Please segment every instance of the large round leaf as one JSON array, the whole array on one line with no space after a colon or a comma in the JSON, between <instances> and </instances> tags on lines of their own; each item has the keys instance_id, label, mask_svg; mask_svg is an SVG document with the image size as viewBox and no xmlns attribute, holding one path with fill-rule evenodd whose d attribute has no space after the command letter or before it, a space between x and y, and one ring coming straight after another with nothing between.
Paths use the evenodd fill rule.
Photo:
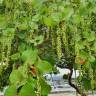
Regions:
<instances>
[{"instance_id":1,"label":"large round leaf","mask_svg":"<svg viewBox=\"0 0 96 96\"><path fill-rule=\"evenodd\" d=\"M19 94L19 96L36 96L35 92L33 88L32 83L28 82L22 87L22 88Z\"/></svg>"},{"instance_id":2,"label":"large round leaf","mask_svg":"<svg viewBox=\"0 0 96 96\"><path fill-rule=\"evenodd\" d=\"M16 93L17 95L17 91L15 86L12 86L8 87L8 89L6 89L4 96L17 96Z\"/></svg>"},{"instance_id":3,"label":"large round leaf","mask_svg":"<svg viewBox=\"0 0 96 96\"><path fill-rule=\"evenodd\" d=\"M37 50L33 50L29 49L23 52L21 57L23 61L24 61L29 64L34 64L36 60L38 55L37 54Z\"/></svg>"},{"instance_id":4,"label":"large round leaf","mask_svg":"<svg viewBox=\"0 0 96 96\"><path fill-rule=\"evenodd\" d=\"M40 72L45 73L51 72L52 71L52 67L50 63L46 61L41 61L41 59L38 63L37 68L38 68Z\"/></svg>"},{"instance_id":5,"label":"large round leaf","mask_svg":"<svg viewBox=\"0 0 96 96\"><path fill-rule=\"evenodd\" d=\"M18 84L22 81L23 77L19 70L13 70L9 78L11 83L12 84L17 85Z\"/></svg>"}]
</instances>

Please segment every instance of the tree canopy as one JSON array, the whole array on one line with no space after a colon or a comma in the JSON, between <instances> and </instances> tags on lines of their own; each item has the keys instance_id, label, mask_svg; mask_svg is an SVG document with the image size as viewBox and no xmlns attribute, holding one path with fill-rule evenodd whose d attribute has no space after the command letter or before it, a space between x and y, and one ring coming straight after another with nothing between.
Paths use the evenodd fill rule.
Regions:
<instances>
[{"instance_id":1,"label":"tree canopy","mask_svg":"<svg viewBox=\"0 0 96 96\"><path fill-rule=\"evenodd\" d=\"M85 96L86 95L82 93L89 90L90 90L94 91L96 84L96 29L96 1L94 0L0 0L0 65L0 75L1 79L0 82L4 80L1 80L9 77L9 81L7 80L7 83L9 86L5 93L5 96L47 96L52 88L45 82L43 75L47 73L54 72L52 71L56 70L54 66L57 60L60 63L56 66L58 66L62 68L67 68L71 70L71 73L73 69L78 70L80 75L78 78L78 82L80 85L80 91L79 92L77 88L77 92L83 96ZM63 64L61 64L62 58L66 59L65 60ZM0 83L0 87L5 86ZM71 77L72 73L71 75L70 73L69 78L70 79ZM6 74L8 74L7 76L6 78ZM70 81L69 79L69 83L70 85Z\"/></svg>"}]
</instances>

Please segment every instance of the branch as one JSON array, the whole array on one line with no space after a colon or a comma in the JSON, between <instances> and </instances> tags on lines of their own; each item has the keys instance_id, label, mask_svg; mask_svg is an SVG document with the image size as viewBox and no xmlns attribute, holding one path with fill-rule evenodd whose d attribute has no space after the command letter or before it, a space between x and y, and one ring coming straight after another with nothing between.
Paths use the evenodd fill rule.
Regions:
<instances>
[{"instance_id":1,"label":"branch","mask_svg":"<svg viewBox=\"0 0 96 96\"><path fill-rule=\"evenodd\" d=\"M74 88L81 96L86 96L86 94L82 92L81 91L78 87L77 85L76 87L76 85L72 83L72 79L73 69L69 69L70 71L68 78L68 82L70 86Z\"/></svg>"},{"instance_id":2,"label":"branch","mask_svg":"<svg viewBox=\"0 0 96 96\"><path fill-rule=\"evenodd\" d=\"M72 66L63 66L59 64L56 65L60 68L65 68L70 70L70 73L68 75L68 81L69 85L75 89L78 93L79 94L82 96L86 96L86 94L81 91L78 87L77 85L76 87L76 85L72 83L72 80L73 68Z\"/></svg>"}]
</instances>

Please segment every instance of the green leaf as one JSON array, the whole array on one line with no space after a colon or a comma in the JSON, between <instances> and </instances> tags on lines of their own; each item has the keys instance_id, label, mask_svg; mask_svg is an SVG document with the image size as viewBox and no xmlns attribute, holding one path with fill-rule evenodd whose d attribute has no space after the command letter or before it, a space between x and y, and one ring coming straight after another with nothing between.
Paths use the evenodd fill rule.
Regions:
<instances>
[{"instance_id":1,"label":"green leaf","mask_svg":"<svg viewBox=\"0 0 96 96\"><path fill-rule=\"evenodd\" d=\"M41 16L40 14L37 14L32 17L32 22L38 22L40 20Z\"/></svg>"},{"instance_id":2,"label":"green leaf","mask_svg":"<svg viewBox=\"0 0 96 96\"><path fill-rule=\"evenodd\" d=\"M80 23L82 19L81 16L74 14L73 19L73 23L78 24Z\"/></svg>"},{"instance_id":3,"label":"green leaf","mask_svg":"<svg viewBox=\"0 0 96 96\"><path fill-rule=\"evenodd\" d=\"M19 94L19 96L36 96L35 91L32 85L32 83L28 82L22 87L22 88Z\"/></svg>"},{"instance_id":4,"label":"green leaf","mask_svg":"<svg viewBox=\"0 0 96 96\"><path fill-rule=\"evenodd\" d=\"M25 63L24 65L19 67L18 70L22 75L24 77L23 82L24 80L24 79L28 77L28 73L27 75L28 69L28 67Z\"/></svg>"},{"instance_id":5,"label":"green leaf","mask_svg":"<svg viewBox=\"0 0 96 96\"><path fill-rule=\"evenodd\" d=\"M28 29L28 25L25 23L17 25L17 28L20 30L27 30Z\"/></svg>"},{"instance_id":6,"label":"green leaf","mask_svg":"<svg viewBox=\"0 0 96 96\"><path fill-rule=\"evenodd\" d=\"M13 39L14 37L15 28L5 28L7 29L3 30L3 35L7 37L5 38L8 38Z\"/></svg>"},{"instance_id":7,"label":"green leaf","mask_svg":"<svg viewBox=\"0 0 96 96\"><path fill-rule=\"evenodd\" d=\"M15 61L19 59L20 57L20 53L14 53L16 54L11 55L11 60Z\"/></svg>"},{"instance_id":8,"label":"green leaf","mask_svg":"<svg viewBox=\"0 0 96 96\"><path fill-rule=\"evenodd\" d=\"M70 19L70 18L73 14L73 12L74 12L72 7L65 7L63 13L63 17L65 21L66 19L66 21Z\"/></svg>"},{"instance_id":9,"label":"green leaf","mask_svg":"<svg viewBox=\"0 0 96 96\"><path fill-rule=\"evenodd\" d=\"M90 55L88 53L82 50L81 52L80 50L80 55L79 53L80 57L81 57L85 59L88 59L86 58Z\"/></svg>"},{"instance_id":10,"label":"green leaf","mask_svg":"<svg viewBox=\"0 0 96 96\"><path fill-rule=\"evenodd\" d=\"M44 39L44 36L40 35L41 36L37 36L34 41L34 44L35 46L42 43Z\"/></svg>"},{"instance_id":11,"label":"green leaf","mask_svg":"<svg viewBox=\"0 0 96 96\"><path fill-rule=\"evenodd\" d=\"M25 50L26 46L26 44L24 43L20 43L19 47L18 45L18 50L19 52L23 52Z\"/></svg>"},{"instance_id":12,"label":"green leaf","mask_svg":"<svg viewBox=\"0 0 96 96\"><path fill-rule=\"evenodd\" d=\"M40 7L41 7L44 0L32 0L32 4L35 9L40 9L39 8ZM39 2L39 3L38 4L38 2ZM38 7L38 8L37 8L37 7Z\"/></svg>"},{"instance_id":13,"label":"green leaf","mask_svg":"<svg viewBox=\"0 0 96 96\"><path fill-rule=\"evenodd\" d=\"M53 21L51 17L47 17L45 18L44 19L44 24L49 27L53 26Z\"/></svg>"},{"instance_id":14,"label":"green leaf","mask_svg":"<svg viewBox=\"0 0 96 96\"><path fill-rule=\"evenodd\" d=\"M84 37L84 38L88 38L90 36L89 32L85 31L83 32L82 33Z\"/></svg>"},{"instance_id":15,"label":"green leaf","mask_svg":"<svg viewBox=\"0 0 96 96\"><path fill-rule=\"evenodd\" d=\"M0 29L2 29L6 27L7 23L5 19L6 19L6 16L5 15L1 15L0 13Z\"/></svg>"},{"instance_id":16,"label":"green leaf","mask_svg":"<svg viewBox=\"0 0 96 96\"><path fill-rule=\"evenodd\" d=\"M95 32L91 32L87 38L90 43L91 40L91 42L95 40L96 37Z\"/></svg>"},{"instance_id":17,"label":"green leaf","mask_svg":"<svg viewBox=\"0 0 96 96\"><path fill-rule=\"evenodd\" d=\"M52 72L52 67L50 63L46 61L41 61L41 59L38 63L37 68L41 71L39 72L45 73Z\"/></svg>"},{"instance_id":18,"label":"green leaf","mask_svg":"<svg viewBox=\"0 0 96 96\"><path fill-rule=\"evenodd\" d=\"M36 88L37 83L36 78L35 80L32 76L28 76L27 82L30 83L33 88Z\"/></svg>"},{"instance_id":19,"label":"green leaf","mask_svg":"<svg viewBox=\"0 0 96 96\"><path fill-rule=\"evenodd\" d=\"M31 30L38 29L38 25L35 23L31 21L30 23L30 27L33 29Z\"/></svg>"},{"instance_id":20,"label":"green leaf","mask_svg":"<svg viewBox=\"0 0 96 96\"><path fill-rule=\"evenodd\" d=\"M85 78L83 78L82 82L83 82L85 90L87 90L91 89L91 87L90 80L89 80Z\"/></svg>"},{"instance_id":21,"label":"green leaf","mask_svg":"<svg viewBox=\"0 0 96 96\"><path fill-rule=\"evenodd\" d=\"M20 71L18 70L13 70L11 74L10 75L9 79L11 83L11 84L16 85L18 85L23 79L23 77Z\"/></svg>"},{"instance_id":22,"label":"green leaf","mask_svg":"<svg viewBox=\"0 0 96 96\"><path fill-rule=\"evenodd\" d=\"M58 12L56 13L52 13L51 16L52 19L56 24L59 23L62 18L62 13Z\"/></svg>"},{"instance_id":23,"label":"green leaf","mask_svg":"<svg viewBox=\"0 0 96 96\"><path fill-rule=\"evenodd\" d=\"M37 59L38 55L37 53L39 52L36 50L29 49L25 51L22 53L21 59L27 63L30 64L34 64Z\"/></svg>"},{"instance_id":24,"label":"green leaf","mask_svg":"<svg viewBox=\"0 0 96 96\"><path fill-rule=\"evenodd\" d=\"M25 39L26 34L24 32L20 32L18 35L19 38L21 39Z\"/></svg>"},{"instance_id":25,"label":"green leaf","mask_svg":"<svg viewBox=\"0 0 96 96\"><path fill-rule=\"evenodd\" d=\"M84 49L85 47L83 42L81 41L79 41L78 44L77 44L79 49Z\"/></svg>"},{"instance_id":26,"label":"green leaf","mask_svg":"<svg viewBox=\"0 0 96 96\"><path fill-rule=\"evenodd\" d=\"M50 93L51 89L50 85L47 84L44 80L45 79L41 79L40 82L41 88L41 92L42 96L46 96Z\"/></svg>"},{"instance_id":27,"label":"green leaf","mask_svg":"<svg viewBox=\"0 0 96 96\"><path fill-rule=\"evenodd\" d=\"M91 46L91 50L95 51L96 49L96 41L94 41L93 44L93 46Z\"/></svg>"},{"instance_id":28,"label":"green leaf","mask_svg":"<svg viewBox=\"0 0 96 96\"><path fill-rule=\"evenodd\" d=\"M4 96L17 96L16 93L17 95L17 90L15 86L12 86L8 87L8 89L6 89Z\"/></svg>"},{"instance_id":29,"label":"green leaf","mask_svg":"<svg viewBox=\"0 0 96 96\"><path fill-rule=\"evenodd\" d=\"M3 0L0 0L0 4L4 3L3 2Z\"/></svg>"},{"instance_id":30,"label":"green leaf","mask_svg":"<svg viewBox=\"0 0 96 96\"><path fill-rule=\"evenodd\" d=\"M91 55L90 54L89 59L90 62L94 62L95 61L95 57Z\"/></svg>"}]
</instances>

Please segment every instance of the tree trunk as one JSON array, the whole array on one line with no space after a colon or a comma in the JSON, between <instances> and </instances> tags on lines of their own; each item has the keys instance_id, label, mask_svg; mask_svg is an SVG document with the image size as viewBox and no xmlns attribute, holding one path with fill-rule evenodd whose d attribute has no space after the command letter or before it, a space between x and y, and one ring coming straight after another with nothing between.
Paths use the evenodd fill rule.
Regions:
<instances>
[{"instance_id":1,"label":"tree trunk","mask_svg":"<svg viewBox=\"0 0 96 96\"><path fill-rule=\"evenodd\" d=\"M76 87L76 85L72 83L72 79L73 69L70 69L69 68L70 72L68 75L68 81L69 85L75 89L78 93L79 94L82 96L88 96L86 94L81 91L78 87L77 85Z\"/></svg>"}]
</instances>

